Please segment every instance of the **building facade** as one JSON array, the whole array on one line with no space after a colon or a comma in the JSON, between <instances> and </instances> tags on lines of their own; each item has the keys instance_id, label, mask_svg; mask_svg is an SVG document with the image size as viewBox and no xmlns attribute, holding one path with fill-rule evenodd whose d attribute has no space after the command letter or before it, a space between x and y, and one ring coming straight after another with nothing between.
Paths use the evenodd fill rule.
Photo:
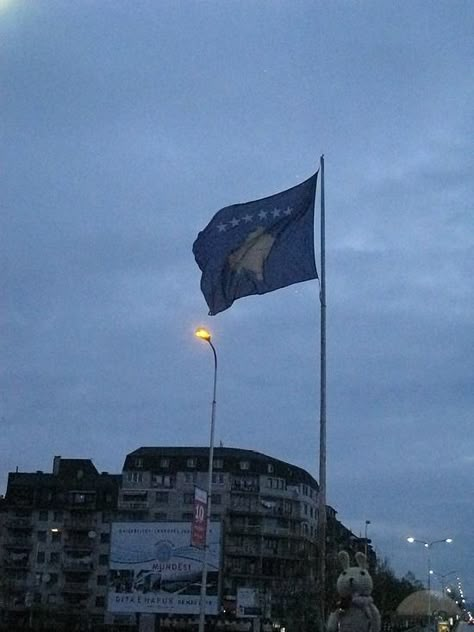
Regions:
<instances>
[{"instance_id":1,"label":"building facade","mask_svg":"<svg viewBox=\"0 0 474 632\"><path fill-rule=\"evenodd\" d=\"M121 475L99 473L90 460L54 458L52 473L13 473L9 475L7 493L0 507L0 562L2 569L0 604L4 621L68 620L107 623L127 622L124 618L105 613L111 522L192 521L195 486L207 489L209 448L177 447L142 447L126 455ZM262 616L275 619L304 617L316 603L317 527L318 483L304 469L255 451L222 447L214 449L211 520L220 522L223 535L220 602L227 616L235 617L238 588L251 588L258 592ZM365 541L357 537L337 520L335 511L328 506L328 584L332 583L338 573L336 558L339 549L364 550Z\"/></svg>"},{"instance_id":2,"label":"building facade","mask_svg":"<svg viewBox=\"0 0 474 632\"><path fill-rule=\"evenodd\" d=\"M120 477L98 472L89 459L63 459L55 456L52 473L13 473L9 475L6 495L1 507L2 524L0 554L1 573L0 600L3 623L11 625L22 623L35 628L42 622L55 619L58 623L77 622L86 614L91 622L103 622L107 583L110 525L116 511Z\"/></svg>"}]
</instances>

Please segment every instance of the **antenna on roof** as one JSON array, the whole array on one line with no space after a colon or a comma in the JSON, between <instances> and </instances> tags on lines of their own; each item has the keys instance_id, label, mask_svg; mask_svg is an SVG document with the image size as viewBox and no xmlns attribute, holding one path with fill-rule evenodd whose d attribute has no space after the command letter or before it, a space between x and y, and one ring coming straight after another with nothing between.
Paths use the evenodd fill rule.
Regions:
<instances>
[{"instance_id":1,"label":"antenna on roof","mask_svg":"<svg viewBox=\"0 0 474 632\"><path fill-rule=\"evenodd\" d=\"M223 442L221 441L223 440L220 440L219 445L220 448L223 448L224 446Z\"/></svg>"}]
</instances>

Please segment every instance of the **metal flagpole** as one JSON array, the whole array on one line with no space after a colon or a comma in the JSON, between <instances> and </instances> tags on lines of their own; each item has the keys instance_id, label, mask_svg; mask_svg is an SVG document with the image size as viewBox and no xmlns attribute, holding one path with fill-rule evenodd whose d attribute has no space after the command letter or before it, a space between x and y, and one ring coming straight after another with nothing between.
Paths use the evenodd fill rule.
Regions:
<instances>
[{"instance_id":1,"label":"metal flagpole","mask_svg":"<svg viewBox=\"0 0 474 632\"><path fill-rule=\"evenodd\" d=\"M325 628L326 558L326 523L327 519L326 510L326 297L325 274L325 200L324 177L324 155L320 157L321 180L321 219L320 230L321 252L320 279L320 308L321 312L320 321L320 438L319 461L319 488L318 521L319 574L320 605L321 627Z\"/></svg>"}]
</instances>

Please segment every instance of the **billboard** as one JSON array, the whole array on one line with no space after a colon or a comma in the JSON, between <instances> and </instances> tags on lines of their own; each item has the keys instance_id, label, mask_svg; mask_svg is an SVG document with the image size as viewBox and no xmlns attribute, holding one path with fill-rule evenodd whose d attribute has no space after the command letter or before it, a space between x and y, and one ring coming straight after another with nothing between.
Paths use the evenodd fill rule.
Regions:
<instances>
[{"instance_id":1,"label":"billboard","mask_svg":"<svg viewBox=\"0 0 474 632\"><path fill-rule=\"evenodd\" d=\"M191 522L121 522L111 524L111 536L107 610L117 613L148 612L152 613L199 614L202 569L204 550L191 546ZM206 614L218 614L218 574L220 566L221 544L221 523L210 523L209 534Z\"/></svg>"}]
</instances>

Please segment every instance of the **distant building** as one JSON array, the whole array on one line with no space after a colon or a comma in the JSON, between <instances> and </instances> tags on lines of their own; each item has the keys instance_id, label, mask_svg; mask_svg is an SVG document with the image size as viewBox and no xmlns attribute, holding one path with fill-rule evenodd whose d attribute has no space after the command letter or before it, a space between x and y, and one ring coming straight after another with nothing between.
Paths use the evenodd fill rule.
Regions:
<instances>
[{"instance_id":1,"label":"distant building","mask_svg":"<svg viewBox=\"0 0 474 632\"><path fill-rule=\"evenodd\" d=\"M99 473L90 460L54 458L53 473L10 473L5 498L0 504L0 561L1 567L0 608L4 622L53 620L95 623L132 623L127 618L105 613L110 527L112 521L192 521L194 486L207 488L209 449L196 447L144 447L127 454L121 475ZM250 587L259 591L263 615L298 617L298 608L302 611L314 602L317 555L317 525L318 483L304 469L258 452L243 449L218 447L214 451L213 474L212 519L221 522L223 535L223 558L220 593L222 607L230 617L235 613L238 588ZM335 510L327 507L328 529L328 588L333 593L339 571L336 558L339 549L364 550L365 540L357 537L337 520ZM374 562L373 552L369 545L368 551Z\"/></svg>"},{"instance_id":2,"label":"distant building","mask_svg":"<svg viewBox=\"0 0 474 632\"><path fill-rule=\"evenodd\" d=\"M0 507L2 522L0 556L2 584L0 588L0 604L3 621L12 624L23 622L31 624L52 619L65 621L83 618L86 613L92 621L103 622L107 582L110 523L116 511L120 477L98 472L89 459L63 459L55 456L52 473L10 473L5 499Z\"/></svg>"}]
</instances>

